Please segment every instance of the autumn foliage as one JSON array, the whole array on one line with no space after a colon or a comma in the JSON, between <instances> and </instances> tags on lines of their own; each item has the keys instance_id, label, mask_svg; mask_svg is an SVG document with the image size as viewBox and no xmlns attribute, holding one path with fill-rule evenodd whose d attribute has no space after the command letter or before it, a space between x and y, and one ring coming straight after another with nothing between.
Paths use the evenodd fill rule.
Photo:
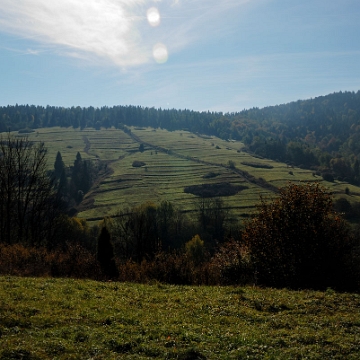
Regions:
<instances>
[{"instance_id":1,"label":"autumn foliage","mask_svg":"<svg viewBox=\"0 0 360 360\"><path fill-rule=\"evenodd\" d=\"M332 198L325 188L317 184L309 184L301 185L291 184L281 190L278 198L270 202L261 199L256 216L247 223L243 236L244 243L249 249L255 269L258 283L270 286L300 288L318 288L335 287L339 288L346 277L346 269L345 258L349 250L350 238L346 223L333 211Z\"/></svg>"},{"instance_id":2,"label":"autumn foliage","mask_svg":"<svg viewBox=\"0 0 360 360\"><path fill-rule=\"evenodd\" d=\"M23 276L42 276L63 277L100 279L100 269L95 256L83 247L78 244L68 244L66 249L58 249L50 251L43 247L39 248L31 247L27 247L21 244L16 244L10 245L4 244L0 244L0 274Z\"/></svg>"}]
</instances>

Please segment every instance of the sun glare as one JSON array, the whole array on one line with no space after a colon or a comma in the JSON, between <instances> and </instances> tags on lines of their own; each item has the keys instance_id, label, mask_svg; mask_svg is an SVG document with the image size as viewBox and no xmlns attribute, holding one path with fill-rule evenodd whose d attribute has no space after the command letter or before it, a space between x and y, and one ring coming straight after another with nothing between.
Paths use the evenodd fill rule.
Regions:
<instances>
[{"instance_id":1,"label":"sun glare","mask_svg":"<svg viewBox=\"0 0 360 360\"><path fill-rule=\"evenodd\" d=\"M158 26L160 23L160 14L157 8L153 7L151 7L147 12L147 18L150 25L154 27Z\"/></svg>"},{"instance_id":2,"label":"sun glare","mask_svg":"<svg viewBox=\"0 0 360 360\"><path fill-rule=\"evenodd\" d=\"M168 59L168 51L165 45L160 43L159 43L155 45L153 49L153 56L156 62L160 64L163 63L165 63Z\"/></svg>"}]
</instances>

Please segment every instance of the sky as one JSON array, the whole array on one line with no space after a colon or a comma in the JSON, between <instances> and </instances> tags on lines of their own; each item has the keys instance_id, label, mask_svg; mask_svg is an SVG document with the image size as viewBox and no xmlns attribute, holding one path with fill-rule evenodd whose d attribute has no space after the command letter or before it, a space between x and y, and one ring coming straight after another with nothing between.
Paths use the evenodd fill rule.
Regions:
<instances>
[{"instance_id":1,"label":"sky","mask_svg":"<svg viewBox=\"0 0 360 360\"><path fill-rule=\"evenodd\" d=\"M20 104L38 105L95 107L121 105L137 105L145 107L185 109L200 111L236 112L254 107L263 107L316 97L339 91L360 91L360 0L127 0L0 0L0 106Z\"/></svg>"}]
</instances>

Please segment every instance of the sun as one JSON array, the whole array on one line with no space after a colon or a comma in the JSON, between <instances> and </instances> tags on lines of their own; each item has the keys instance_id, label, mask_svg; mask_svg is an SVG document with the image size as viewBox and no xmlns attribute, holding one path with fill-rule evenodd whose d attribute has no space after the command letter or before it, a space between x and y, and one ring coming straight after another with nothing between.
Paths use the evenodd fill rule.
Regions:
<instances>
[{"instance_id":1,"label":"sun","mask_svg":"<svg viewBox=\"0 0 360 360\"><path fill-rule=\"evenodd\" d=\"M147 19L150 25L154 27L158 26L160 23L160 14L157 8L153 7L152 7L148 9L147 14Z\"/></svg>"}]
</instances>

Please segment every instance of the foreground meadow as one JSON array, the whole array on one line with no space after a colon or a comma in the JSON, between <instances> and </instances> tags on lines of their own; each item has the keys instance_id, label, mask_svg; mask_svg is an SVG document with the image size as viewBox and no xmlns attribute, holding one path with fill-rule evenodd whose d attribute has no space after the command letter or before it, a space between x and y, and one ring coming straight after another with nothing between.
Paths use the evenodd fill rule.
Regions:
<instances>
[{"instance_id":1,"label":"foreground meadow","mask_svg":"<svg viewBox=\"0 0 360 360\"><path fill-rule=\"evenodd\" d=\"M253 287L197 287L164 285L156 283L148 285L108 282L107 283L69 279L4 277L0 278L0 359L147 359L151 358L176 359L358 359L360 355L360 294L340 294L330 290L325 292L264 289Z\"/></svg>"}]
</instances>

